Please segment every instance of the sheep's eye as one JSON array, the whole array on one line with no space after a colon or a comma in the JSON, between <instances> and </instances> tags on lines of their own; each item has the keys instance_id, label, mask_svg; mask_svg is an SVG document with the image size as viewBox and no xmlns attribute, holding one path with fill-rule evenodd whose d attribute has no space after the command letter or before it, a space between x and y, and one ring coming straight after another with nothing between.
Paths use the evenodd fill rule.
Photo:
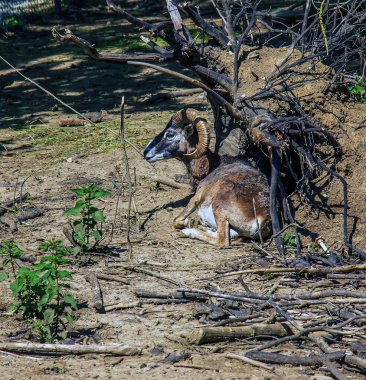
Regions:
<instances>
[{"instance_id":1,"label":"sheep's eye","mask_svg":"<svg viewBox=\"0 0 366 380\"><path fill-rule=\"evenodd\" d=\"M166 137L166 138L170 139L174 138L175 135L174 132L167 132Z\"/></svg>"}]
</instances>

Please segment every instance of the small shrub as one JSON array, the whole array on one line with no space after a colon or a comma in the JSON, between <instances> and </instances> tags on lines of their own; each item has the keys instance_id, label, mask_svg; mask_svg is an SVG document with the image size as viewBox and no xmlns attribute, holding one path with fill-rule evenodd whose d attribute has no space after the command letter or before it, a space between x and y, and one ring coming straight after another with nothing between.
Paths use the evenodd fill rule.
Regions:
<instances>
[{"instance_id":1,"label":"small shrub","mask_svg":"<svg viewBox=\"0 0 366 380\"><path fill-rule=\"evenodd\" d=\"M64 212L64 215L78 217L72 224L72 235L73 239L77 245L76 249L76 253L81 254L94 250L96 246L100 243L103 238L102 226L105 221L105 216L103 210L99 209L92 204L92 201L107 196L112 195L107 191L98 187L94 184L89 185L91 186L70 190L82 199L77 200L74 206Z\"/></svg>"},{"instance_id":2,"label":"small shrub","mask_svg":"<svg viewBox=\"0 0 366 380\"><path fill-rule=\"evenodd\" d=\"M22 318L33 323L33 327L38 333L42 339L47 341L52 342L59 337L65 337L66 332L65 329L67 324L73 322L71 310L77 310L77 304L73 296L69 294L65 294L63 290L71 288L68 282L73 279L69 271L59 268L69 263L66 257L69 253L61 244L61 241L48 241L37 248L49 254L42 257L40 262L29 267L18 267L15 272L13 262L18 255L24 253L13 243L3 243L4 250L8 250L5 254L9 255L6 264L12 266L15 279L10 285L11 290L16 302L8 308L8 312L21 314ZM2 281L8 277L2 276Z\"/></svg>"},{"instance_id":3,"label":"small shrub","mask_svg":"<svg viewBox=\"0 0 366 380\"><path fill-rule=\"evenodd\" d=\"M366 78L363 78L359 76L356 76L355 79L358 84L353 84L348 86L348 90L353 97L358 101L362 102L366 102Z\"/></svg>"}]
</instances>

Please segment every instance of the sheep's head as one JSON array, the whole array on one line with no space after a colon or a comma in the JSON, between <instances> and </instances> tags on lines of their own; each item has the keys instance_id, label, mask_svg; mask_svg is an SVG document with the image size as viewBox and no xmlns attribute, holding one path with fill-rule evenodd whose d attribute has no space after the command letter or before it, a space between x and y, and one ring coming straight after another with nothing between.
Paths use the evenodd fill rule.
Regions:
<instances>
[{"instance_id":1,"label":"sheep's head","mask_svg":"<svg viewBox=\"0 0 366 380\"><path fill-rule=\"evenodd\" d=\"M165 159L174 158L179 158L194 159L199 158L209 149L210 135L210 131L209 126L206 120L200 116L196 110L190 108L183 109L173 115L169 122L163 131L149 142L144 152L144 157L147 161L152 162Z\"/></svg>"}]
</instances>

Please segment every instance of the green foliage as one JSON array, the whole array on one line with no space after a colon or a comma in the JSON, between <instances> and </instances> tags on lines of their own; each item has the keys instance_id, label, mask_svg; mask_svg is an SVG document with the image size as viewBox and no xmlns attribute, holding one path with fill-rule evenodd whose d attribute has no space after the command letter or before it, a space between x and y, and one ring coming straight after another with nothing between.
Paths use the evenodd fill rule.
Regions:
<instances>
[{"instance_id":1,"label":"green foliage","mask_svg":"<svg viewBox=\"0 0 366 380\"><path fill-rule=\"evenodd\" d=\"M0 21L0 30L2 30L6 32L14 32L22 30L24 26L24 22L19 19L14 17L8 17L1 20Z\"/></svg>"},{"instance_id":2,"label":"green foliage","mask_svg":"<svg viewBox=\"0 0 366 380\"><path fill-rule=\"evenodd\" d=\"M135 214L130 216L130 221L132 225L137 226L139 225L139 220L138 215Z\"/></svg>"},{"instance_id":3,"label":"green foliage","mask_svg":"<svg viewBox=\"0 0 366 380\"><path fill-rule=\"evenodd\" d=\"M97 126L89 125L81 127L66 127L55 130L52 126L44 125L38 125L24 126L20 129L12 132L14 135L14 140L27 140L32 149L29 153L31 158L34 157L41 151L47 150L49 159L62 161L70 157L76 157L82 155L86 155L97 152L103 152L120 149L120 143L116 136L119 133L119 121L106 121L97 124ZM141 127L141 123L145 122L144 117L140 114L135 117L126 120L126 139L130 143L141 148L145 146L152 137L151 132ZM160 128L165 126L164 119L160 115L149 118L149 125L151 129L156 126ZM12 118L1 120L1 126L5 128L13 125ZM9 143L7 147L10 152L13 148Z\"/></svg>"},{"instance_id":4,"label":"green foliage","mask_svg":"<svg viewBox=\"0 0 366 380\"><path fill-rule=\"evenodd\" d=\"M10 27L18 27L22 26L22 22L14 17L8 17L10 18L6 18L4 22L4 25L9 28Z\"/></svg>"},{"instance_id":5,"label":"green foliage","mask_svg":"<svg viewBox=\"0 0 366 380\"><path fill-rule=\"evenodd\" d=\"M284 249L285 254L286 254L290 253L291 249L292 248L296 247L296 236L295 234L291 232L287 232L283 237Z\"/></svg>"},{"instance_id":6,"label":"green foliage","mask_svg":"<svg viewBox=\"0 0 366 380\"><path fill-rule=\"evenodd\" d=\"M73 229L72 234L74 240L77 245L75 248L77 254L82 254L86 252L91 251L98 245L103 238L102 226L105 221L105 216L103 210L99 209L92 204L92 201L107 196L112 195L107 191L97 187L94 183L89 186L77 189L70 190L81 199L77 200L74 206L64 212L64 215L75 217L79 217L71 224Z\"/></svg>"},{"instance_id":7,"label":"green foliage","mask_svg":"<svg viewBox=\"0 0 366 380\"><path fill-rule=\"evenodd\" d=\"M6 256L5 257L2 263L2 267L3 271L1 272L0 273L0 282L5 280L9 277L9 273L4 269L10 265L11 266L13 277L14 275L14 279L16 275L16 269L18 265L16 261L18 259L22 256L24 252L13 242L11 241L7 241L9 242L4 242L0 244L0 255Z\"/></svg>"},{"instance_id":8,"label":"green foliage","mask_svg":"<svg viewBox=\"0 0 366 380\"><path fill-rule=\"evenodd\" d=\"M140 52L146 52L151 51L150 47L146 45L146 43L141 40L139 36L133 35L128 35L121 39L120 39L111 43L109 43L101 47L101 50L105 50L118 49L122 51L123 53L139 51Z\"/></svg>"},{"instance_id":9,"label":"green foliage","mask_svg":"<svg viewBox=\"0 0 366 380\"><path fill-rule=\"evenodd\" d=\"M69 281L73 279L69 271L60 268L70 263L66 258L68 251L61 245L61 241L51 241L46 242L38 247L39 250L44 251L47 255L43 256L40 262L29 267L19 267L14 274L15 280L9 285L16 302L8 308L8 312L21 314L22 318L28 321L33 321L33 327L40 334L41 338L49 342L53 342L57 338L63 336L65 331L63 331L67 324L73 321L71 310L77 310L77 305L73 296L64 291L70 288ZM9 264L23 253L14 243L10 242L2 244L5 248L1 251L9 250L6 254L9 256Z\"/></svg>"},{"instance_id":10,"label":"green foliage","mask_svg":"<svg viewBox=\"0 0 366 380\"><path fill-rule=\"evenodd\" d=\"M10 209L12 212L18 212L20 209L21 208L17 205L15 204L11 206Z\"/></svg>"},{"instance_id":11,"label":"green foliage","mask_svg":"<svg viewBox=\"0 0 366 380\"><path fill-rule=\"evenodd\" d=\"M365 103L366 101L366 78L362 78L361 76L356 76L355 79L358 84L353 84L348 86L348 90L353 97L358 101Z\"/></svg>"},{"instance_id":12,"label":"green foliage","mask_svg":"<svg viewBox=\"0 0 366 380\"><path fill-rule=\"evenodd\" d=\"M295 247L296 245L296 238L295 234L291 232L287 232L284 236L283 239L284 245L291 247Z\"/></svg>"},{"instance_id":13,"label":"green foliage","mask_svg":"<svg viewBox=\"0 0 366 380\"><path fill-rule=\"evenodd\" d=\"M316 242L312 242L308 244L308 250L311 251L316 250L320 248L319 244L315 243Z\"/></svg>"}]
</instances>

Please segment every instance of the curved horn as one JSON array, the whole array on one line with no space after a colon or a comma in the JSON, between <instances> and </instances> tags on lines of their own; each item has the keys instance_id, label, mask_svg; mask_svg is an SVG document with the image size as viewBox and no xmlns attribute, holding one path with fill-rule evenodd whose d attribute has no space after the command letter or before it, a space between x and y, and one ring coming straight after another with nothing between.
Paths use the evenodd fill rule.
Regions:
<instances>
[{"instance_id":1,"label":"curved horn","mask_svg":"<svg viewBox=\"0 0 366 380\"><path fill-rule=\"evenodd\" d=\"M191 108L186 108L188 109L183 109L174 114L171 119L172 124L178 127L182 127L188 124L192 124L197 131L198 135L198 143L195 150L189 154L185 154L184 156L190 159L195 159L199 158L209 149L210 137L210 132L209 125L206 119L202 118L196 110Z\"/></svg>"}]
</instances>

